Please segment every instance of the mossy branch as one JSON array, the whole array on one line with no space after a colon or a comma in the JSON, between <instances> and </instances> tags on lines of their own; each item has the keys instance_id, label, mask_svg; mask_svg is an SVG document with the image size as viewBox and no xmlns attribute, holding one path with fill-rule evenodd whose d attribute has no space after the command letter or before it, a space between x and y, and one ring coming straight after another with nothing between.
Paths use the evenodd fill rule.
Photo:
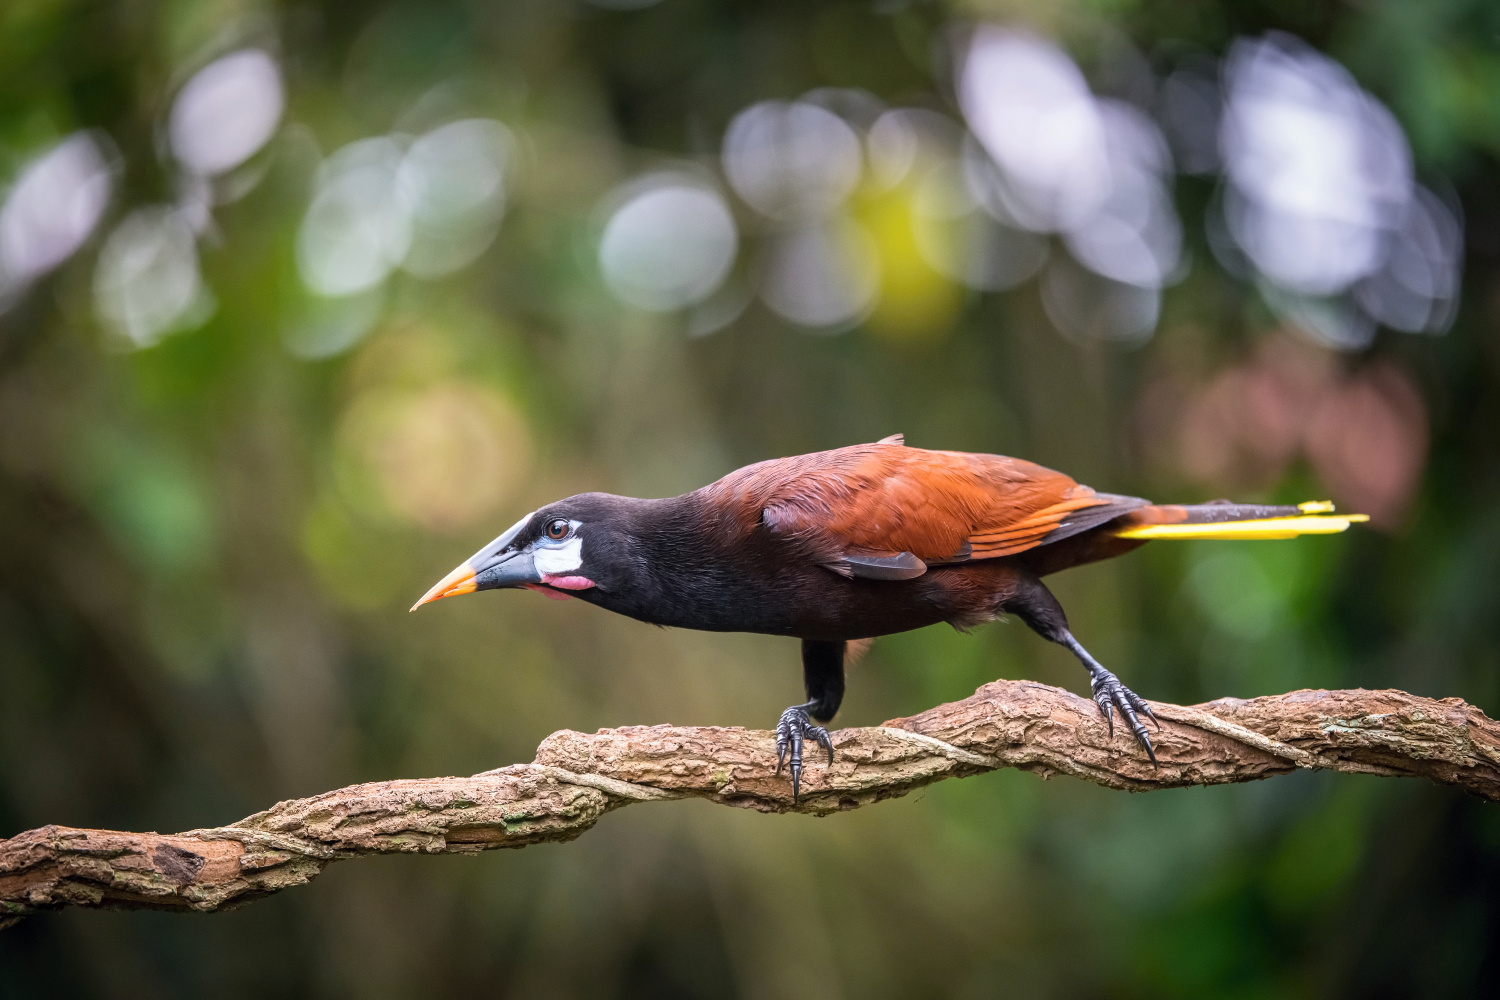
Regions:
<instances>
[{"instance_id":1,"label":"mossy branch","mask_svg":"<svg viewBox=\"0 0 1500 1000\"><path fill-rule=\"evenodd\" d=\"M1111 733L1092 702L1065 690L1027 681L996 681L983 686L971 697L877 727L844 729L832 734L837 756L831 768L815 763L804 773L802 798L794 805L787 777L777 775L774 736L767 732L734 728L630 727L585 734L563 730L542 741L535 760L464 778L405 779L357 785L279 804L231 825L169 835L45 826L0 842L0 927L37 911L69 906L211 911L247 902L311 880L334 860L384 853L464 854L576 838L611 810L635 802L692 797L768 812L833 813L898 796L939 780L1013 766L1046 777L1061 773L1129 791L1249 781L1304 768L1429 779L1500 801L1500 725L1460 699L1432 700L1393 690L1304 691L1246 700L1224 699L1193 707L1152 702L1162 728L1153 734L1159 765L1154 768L1124 729Z\"/></svg>"}]
</instances>

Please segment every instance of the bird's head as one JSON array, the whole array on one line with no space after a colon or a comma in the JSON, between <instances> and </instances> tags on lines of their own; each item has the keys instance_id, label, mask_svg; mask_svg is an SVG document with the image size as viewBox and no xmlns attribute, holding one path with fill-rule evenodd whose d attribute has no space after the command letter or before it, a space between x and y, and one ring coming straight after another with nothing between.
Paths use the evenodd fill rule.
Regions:
<instances>
[{"instance_id":1,"label":"bird's head","mask_svg":"<svg viewBox=\"0 0 1500 1000\"><path fill-rule=\"evenodd\" d=\"M449 573L414 604L411 610L440 598L490 589L511 588L533 589L560 600L579 592L619 585L630 564L632 506L641 502L592 492L558 501L522 517L518 522Z\"/></svg>"}]
</instances>

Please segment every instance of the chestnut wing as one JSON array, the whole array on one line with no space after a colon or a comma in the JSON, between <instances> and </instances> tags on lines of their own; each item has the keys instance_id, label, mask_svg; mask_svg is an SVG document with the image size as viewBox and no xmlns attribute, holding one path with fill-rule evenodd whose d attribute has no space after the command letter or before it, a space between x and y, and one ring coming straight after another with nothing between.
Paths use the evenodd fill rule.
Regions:
<instances>
[{"instance_id":1,"label":"chestnut wing","mask_svg":"<svg viewBox=\"0 0 1500 1000\"><path fill-rule=\"evenodd\" d=\"M744 471L758 470L762 488L751 490L761 508L760 520L775 534L801 545L809 558L844 576L895 580L919 577L932 565L1008 556L1080 532L1147 503L1143 500L1098 493L1063 474L1023 460L997 456L913 449L896 444L877 443L771 462Z\"/></svg>"}]
</instances>

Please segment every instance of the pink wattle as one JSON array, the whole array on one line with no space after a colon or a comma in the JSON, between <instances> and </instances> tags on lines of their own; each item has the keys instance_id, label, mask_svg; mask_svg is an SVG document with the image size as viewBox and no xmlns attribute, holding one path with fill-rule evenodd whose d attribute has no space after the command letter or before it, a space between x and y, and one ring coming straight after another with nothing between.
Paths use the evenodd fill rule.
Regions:
<instances>
[{"instance_id":1,"label":"pink wattle","mask_svg":"<svg viewBox=\"0 0 1500 1000\"><path fill-rule=\"evenodd\" d=\"M585 577L571 575L567 576L556 576L549 574L543 574L542 581L547 586L563 590L586 590L596 586L595 582Z\"/></svg>"},{"instance_id":2,"label":"pink wattle","mask_svg":"<svg viewBox=\"0 0 1500 1000\"><path fill-rule=\"evenodd\" d=\"M553 600L563 601L572 599L571 595L550 588L539 584L530 583L521 584L524 589L533 591Z\"/></svg>"}]
</instances>

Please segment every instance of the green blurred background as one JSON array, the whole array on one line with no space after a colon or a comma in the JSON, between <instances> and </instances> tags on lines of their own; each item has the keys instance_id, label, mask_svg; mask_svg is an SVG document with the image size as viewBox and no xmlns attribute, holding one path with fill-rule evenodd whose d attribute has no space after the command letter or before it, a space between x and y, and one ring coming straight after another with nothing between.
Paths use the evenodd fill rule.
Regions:
<instances>
[{"instance_id":1,"label":"green blurred background","mask_svg":"<svg viewBox=\"0 0 1500 1000\"><path fill-rule=\"evenodd\" d=\"M1141 694L1178 703L1312 687L1396 687L1500 710L1500 194L1500 8L1485 0L913 2L283 2L268 0L8 0L0 15L0 709L0 834L48 824L168 831L225 823L280 800L374 779L471 773L524 760L550 731L654 723L766 726L802 692L793 641L666 631L529 594L485 594L405 613L426 587L528 509L578 490L669 496L764 458L904 434L912 445L1024 455L1104 490L1170 501L1334 499L1375 519L1348 535L1291 542L1164 544L1054 580L1081 639ZM472 858L385 858L336 866L310 886L215 916L64 911L0 932L0 995L13 996L1289 997L1490 995L1500 971L1500 812L1449 788L1327 773L1137 796L1011 772L943 783L897 802L815 821L682 801L614 813L577 842ZM1086 689L1073 660L1012 623L963 636L941 627L881 640L851 674L844 726L911 714L999 675Z\"/></svg>"}]
</instances>

